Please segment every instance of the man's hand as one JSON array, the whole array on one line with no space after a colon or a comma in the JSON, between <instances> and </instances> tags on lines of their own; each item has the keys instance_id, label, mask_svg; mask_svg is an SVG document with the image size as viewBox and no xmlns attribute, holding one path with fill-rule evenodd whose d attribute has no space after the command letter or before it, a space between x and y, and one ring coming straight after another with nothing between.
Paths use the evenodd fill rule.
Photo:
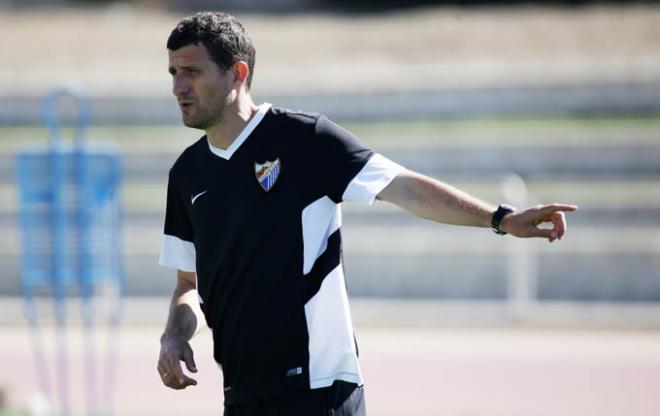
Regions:
<instances>
[{"instance_id":1,"label":"man's hand","mask_svg":"<svg viewBox=\"0 0 660 416\"><path fill-rule=\"evenodd\" d=\"M187 340L180 336L164 336L161 340L161 349L157 369L162 381L166 386L177 390L184 389L189 386L197 385L197 381L186 376L183 372L180 361L184 361L188 370L194 373L198 372L193 358L193 352Z\"/></svg>"},{"instance_id":2,"label":"man's hand","mask_svg":"<svg viewBox=\"0 0 660 416\"><path fill-rule=\"evenodd\" d=\"M572 205L558 204L552 204L550 205L539 205L506 215L500 223L500 229L514 236L523 238L536 237L546 238L551 242L562 238L566 231L567 227L564 212L570 212L574 211L578 208ZM552 228L542 228L538 226L544 223L552 224Z\"/></svg>"}]
</instances>

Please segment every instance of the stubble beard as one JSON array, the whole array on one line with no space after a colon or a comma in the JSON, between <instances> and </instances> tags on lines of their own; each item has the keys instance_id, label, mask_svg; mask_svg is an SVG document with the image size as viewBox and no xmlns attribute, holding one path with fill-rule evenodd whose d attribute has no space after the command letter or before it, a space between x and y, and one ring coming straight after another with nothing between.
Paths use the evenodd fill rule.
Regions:
<instances>
[{"instance_id":1,"label":"stubble beard","mask_svg":"<svg viewBox=\"0 0 660 416\"><path fill-rule=\"evenodd\" d=\"M198 113L186 118L185 112L182 116L182 120L185 126L196 129L205 130L215 124L219 122L222 113L221 109L215 108L211 109L198 107Z\"/></svg>"},{"instance_id":2,"label":"stubble beard","mask_svg":"<svg viewBox=\"0 0 660 416\"><path fill-rule=\"evenodd\" d=\"M183 117L183 124L187 127L197 129L204 130L210 125L209 121L204 119L204 120L198 118L186 119L185 114Z\"/></svg>"},{"instance_id":3,"label":"stubble beard","mask_svg":"<svg viewBox=\"0 0 660 416\"><path fill-rule=\"evenodd\" d=\"M198 100L194 109L194 113L187 117L185 113L182 113L183 124L188 127L202 130L206 130L221 121L222 115L227 104L228 91L226 94L217 95L202 101L213 103L213 105L208 105L202 106Z\"/></svg>"}]
</instances>

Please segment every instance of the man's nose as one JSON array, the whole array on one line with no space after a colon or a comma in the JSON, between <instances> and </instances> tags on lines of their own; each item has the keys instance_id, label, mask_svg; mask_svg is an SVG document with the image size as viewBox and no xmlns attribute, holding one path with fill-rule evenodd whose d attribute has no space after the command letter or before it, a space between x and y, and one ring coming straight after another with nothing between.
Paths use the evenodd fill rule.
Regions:
<instances>
[{"instance_id":1,"label":"man's nose","mask_svg":"<svg viewBox=\"0 0 660 416\"><path fill-rule=\"evenodd\" d=\"M187 81L184 77L177 76L173 76L173 93L176 97L177 96L183 95L187 93L189 89L189 85Z\"/></svg>"}]
</instances>

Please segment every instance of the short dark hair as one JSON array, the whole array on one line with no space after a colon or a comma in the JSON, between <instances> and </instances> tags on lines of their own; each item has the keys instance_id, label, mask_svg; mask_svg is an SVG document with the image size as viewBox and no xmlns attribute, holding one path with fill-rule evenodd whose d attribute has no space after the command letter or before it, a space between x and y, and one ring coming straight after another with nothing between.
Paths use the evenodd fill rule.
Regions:
<instances>
[{"instance_id":1,"label":"short dark hair","mask_svg":"<svg viewBox=\"0 0 660 416\"><path fill-rule=\"evenodd\" d=\"M248 64L249 72L246 82L247 88L250 88L254 71L255 57L255 49L246 31L238 19L228 13L204 11L206 12L199 12L180 21L169 37L167 43L167 48L173 51L192 44L198 45L201 43L208 51L214 62L222 69L226 71L237 61L242 60Z\"/></svg>"}]
</instances>

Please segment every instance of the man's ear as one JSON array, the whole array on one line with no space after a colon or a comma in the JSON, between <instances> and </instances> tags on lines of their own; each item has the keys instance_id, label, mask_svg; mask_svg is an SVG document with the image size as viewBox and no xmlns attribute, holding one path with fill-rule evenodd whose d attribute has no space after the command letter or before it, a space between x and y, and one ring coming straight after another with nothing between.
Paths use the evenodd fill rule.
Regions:
<instances>
[{"instance_id":1,"label":"man's ear","mask_svg":"<svg viewBox=\"0 0 660 416\"><path fill-rule=\"evenodd\" d=\"M244 61L238 60L234 65L234 83L238 82L242 84L246 83L249 73L249 68L248 64Z\"/></svg>"}]
</instances>

